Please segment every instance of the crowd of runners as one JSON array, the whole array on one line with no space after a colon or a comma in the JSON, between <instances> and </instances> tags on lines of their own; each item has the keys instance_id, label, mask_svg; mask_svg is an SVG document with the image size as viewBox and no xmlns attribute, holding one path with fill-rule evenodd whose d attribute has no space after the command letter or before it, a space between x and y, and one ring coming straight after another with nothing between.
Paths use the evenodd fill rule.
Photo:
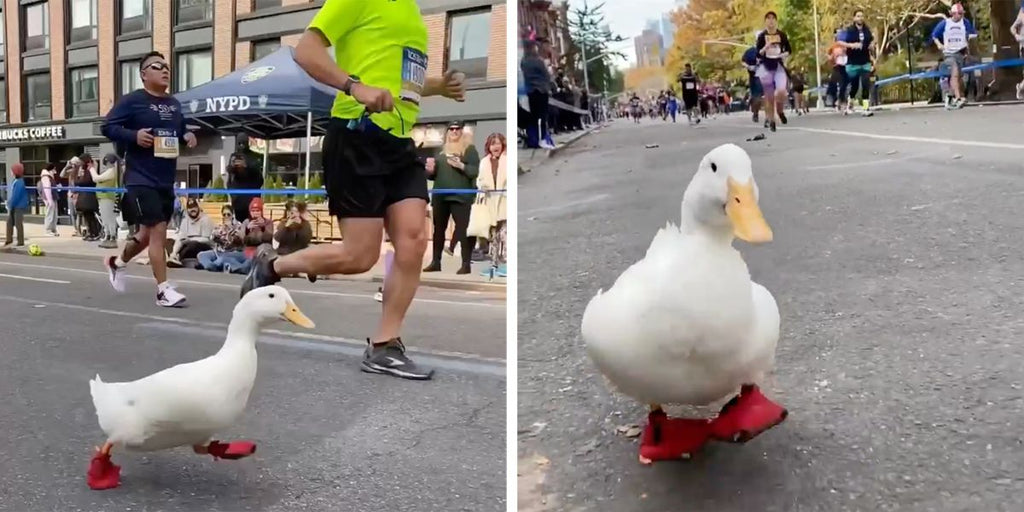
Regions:
<instances>
[{"instance_id":1,"label":"crowd of runners","mask_svg":"<svg viewBox=\"0 0 1024 512\"><path fill-rule=\"evenodd\" d=\"M728 87L704 84L688 62L676 79L675 87L644 98L635 92L627 93L628 100L620 103L616 113L619 117L630 118L637 124L645 117L675 122L678 113L685 115L690 124L698 124L703 119L741 109L750 109L753 123L761 123L763 114L763 126L774 132L779 124L788 124L787 111L802 115L810 112L807 97L807 78L803 69L793 69L788 61L793 49L788 35L780 27L777 13L770 11L764 15L764 28L756 34L756 42L743 53L741 61L748 74L747 90L740 101L734 101ZM837 29L834 40L826 51L830 71L823 101L838 113L871 116L872 95L875 89L877 67L872 52L876 44L875 36L865 22L863 9L854 12L850 25ZM938 22L931 32L931 41L942 54L938 69L949 69L950 75L939 79L941 93L946 109L961 109L966 104L964 66L968 63L970 43L978 34L971 21L965 18L965 9L959 2L951 6L949 16ZM1024 40L1024 14L1020 14L1013 28L1018 38ZM1017 90L1020 96L1024 87L1023 81Z\"/></svg>"}]
</instances>

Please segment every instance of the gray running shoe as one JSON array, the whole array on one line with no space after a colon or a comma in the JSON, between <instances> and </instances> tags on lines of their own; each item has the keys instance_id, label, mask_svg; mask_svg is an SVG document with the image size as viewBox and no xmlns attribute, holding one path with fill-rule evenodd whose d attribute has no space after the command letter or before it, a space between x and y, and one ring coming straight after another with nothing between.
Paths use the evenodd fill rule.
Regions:
<instances>
[{"instance_id":1,"label":"gray running shoe","mask_svg":"<svg viewBox=\"0 0 1024 512\"><path fill-rule=\"evenodd\" d=\"M420 368L405 355L405 348L400 338L395 338L380 346L374 346L367 338L367 347L364 353L364 358L361 364L361 371L369 373L385 374L412 380L430 380L435 370Z\"/></svg>"}]
</instances>

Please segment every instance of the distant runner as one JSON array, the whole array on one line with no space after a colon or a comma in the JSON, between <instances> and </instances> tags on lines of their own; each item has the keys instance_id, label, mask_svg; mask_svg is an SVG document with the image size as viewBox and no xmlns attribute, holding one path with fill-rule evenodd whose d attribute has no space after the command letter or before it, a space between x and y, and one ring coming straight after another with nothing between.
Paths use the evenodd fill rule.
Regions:
<instances>
[{"instance_id":1,"label":"distant runner","mask_svg":"<svg viewBox=\"0 0 1024 512\"><path fill-rule=\"evenodd\" d=\"M700 81L699 77L693 72L691 64L686 63L683 72L679 75L678 80L681 84L684 107L686 115L690 124L694 124L694 116L699 105L700 101L699 87ZM696 124L700 123L699 115L696 120Z\"/></svg>"},{"instance_id":2,"label":"distant runner","mask_svg":"<svg viewBox=\"0 0 1024 512\"><path fill-rule=\"evenodd\" d=\"M870 75L872 68L872 63L869 50L874 44L873 34L864 22L864 11L857 9L854 14L854 23L846 29L840 42L846 49L848 60L845 71L850 85L849 94L849 105L846 113L853 113L853 106L858 90L860 88L862 104L865 114L869 114L870 98Z\"/></svg>"},{"instance_id":3,"label":"distant runner","mask_svg":"<svg viewBox=\"0 0 1024 512\"><path fill-rule=\"evenodd\" d=\"M784 124L788 122L783 111L787 96L788 80L785 62L792 50L788 37L782 30L778 29L778 21L777 14L773 11L768 11L765 16L765 31L761 32L757 39L757 48L762 60L758 68L757 75L761 82L767 99L765 109L771 131L776 132L776 118Z\"/></svg>"},{"instance_id":4,"label":"distant runner","mask_svg":"<svg viewBox=\"0 0 1024 512\"><path fill-rule=\"evenodd\" d=\"M952 6L950 11L951 17L943 20L938 23L932 33L932 38L939 50L943 52L945 65L951 69L950 85L955 98L951 103L947 103L947 108L962 108L967 100L963 97L962 70L969 46L969 41L977 37L977 32L971 22L964 18L964 8L959 2Z\"/></svg>"},{"instance_id":5,"label":"distant runner","mask_svg":"<svg viewBox=\"0 0 1024 512\"><path fill-rule=\"evenodd\" d=\"M752 46L745 51L742 57L742 62L746 66L748 73L750 96L750 107L752 114L752 119L754 123L759 123L759 112L762 106L763 88L760 80L756 77L756 73L759 62L758 57L758 50L756 46ZM767 118L765 121L765 127L769 127Z\"/></svg>"}]
</instances>

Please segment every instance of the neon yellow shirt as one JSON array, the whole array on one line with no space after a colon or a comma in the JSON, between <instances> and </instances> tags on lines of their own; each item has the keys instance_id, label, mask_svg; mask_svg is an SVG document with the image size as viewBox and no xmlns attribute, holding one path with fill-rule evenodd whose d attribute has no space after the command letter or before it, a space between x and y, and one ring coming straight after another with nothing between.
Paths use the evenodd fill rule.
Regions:
<instances>
[{"instance_id":1,"label":"neon yellow shirt","mask_svg":"<svg viewBox=\"0 0 1024 512\"><path fill-rule=\"evenodd\" d=\"M336 61L340 68L358 77L363 84L390 90L395 100L395 110L372 115L371 119L375 124L396 136L408 138L420 111L419 103L426 81L427 59L427 31L416 0L371 1L365 0L327 0L308 27L319 31L334 45ZM365 107L346 94L340 92L335 99L331 113L335 118L356 119L363 114Z\"/></svg>"}]
</instances>

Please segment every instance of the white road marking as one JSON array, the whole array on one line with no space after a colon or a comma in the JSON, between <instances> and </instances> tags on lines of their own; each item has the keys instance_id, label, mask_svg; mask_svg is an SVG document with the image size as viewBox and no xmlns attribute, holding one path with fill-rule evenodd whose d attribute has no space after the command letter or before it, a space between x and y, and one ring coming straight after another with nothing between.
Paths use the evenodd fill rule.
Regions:
<instances>
[{"instance_id":1,"label":"white road marking","mask_svg":"<svg viewBox=\"0 0 1024 512\"><path fill-rule=\"evenodd\" d=\"M82 269L0 261L0 265L6 265L18 267L33 268L76 273L83 273L107 276L108 272ZM415 298L414 302L430 303L451 305L506 309L506 305L489 303ZM301 294L366 299L373 298L368 295L349 293L306 290L293 290L288 291L293 294ZM231 284L189 280L169 279L176 283L219 288L227 288L238 290L239 285ZM126 277L139 280L152 281L152 277L126 274Z\"/></svg>"},{"instance_id":2,"label":"white road marking","mask_svg":"<svg viewBox=\"0 0 1024 512\"><path fill-rule=\"evenodd\" d=\"M227 331L227 323L212 322L139 313L66 303L47 301L4 295L0 295L0 300L6 300L15 302L53 307L58 307L87 312L145 320L150 322L141 325L149 326L156 322L175 324L176 329L200 326ZM272 334L282 337L306 339L365 348L367 341L348 338L263 328L260 332ZM506 360L499 358L491 358L459 352L422 349L409 349L408 354L424 354L439 357L461 359L498 364L504 364Z\"/></svg>"},{"instance_id":3,"label":"white road marking","mask_svg":"<svg viewBox=\"0 0 1024 512\"><path fill-rule=\"evenodd\" d=\"M871 133L828 129L824 129L801 127L779 127L780 130L792 130L816 133L862 137L885 140L894 140L935 144L963 146L1005 149L1013 149L1017 150L1024 149L1024 144L1018 144L982 141L947 139L910 136L875 134Z\"/></svg>"},{"instance_id":4,"label":"white road marking","mask_svg":"<svg viewBox=\"0 0 1024 512\"><path fill-rule=\"evenodd\" d=\"M802 169L809 170L820 170L837 169L859 167L864 167L889 164L912 160L924 156L926 156L919 154L895 158L891 158L869 161L857 161L835 164L805 167Z\"/></svg>"},{"instance_id":5,"label":"white road marking","mask_svg":"<svg viewBox=\"0 0 1024 512\"><path fill-rule=\"evenodd\" d=\"M529 216L544 212L559 211L582 205L604 200L611 196L608 194L600 194L591 197L579 200L562 203L556 205L528 210L523 212L519 212L519 215Z\"/></svg>"},{"instance_id":6,"label":"white road marking","mask_svg":"<svg viewBox=\"0 0 1024 512\"><path fill-rule=\"evenodd\" d=\"M70 284L70 281L48 279L7 274L0 274L0 277L4 277L8 278L34 281L51 283L58 284Z\"/></svg>"}]
</instances>

